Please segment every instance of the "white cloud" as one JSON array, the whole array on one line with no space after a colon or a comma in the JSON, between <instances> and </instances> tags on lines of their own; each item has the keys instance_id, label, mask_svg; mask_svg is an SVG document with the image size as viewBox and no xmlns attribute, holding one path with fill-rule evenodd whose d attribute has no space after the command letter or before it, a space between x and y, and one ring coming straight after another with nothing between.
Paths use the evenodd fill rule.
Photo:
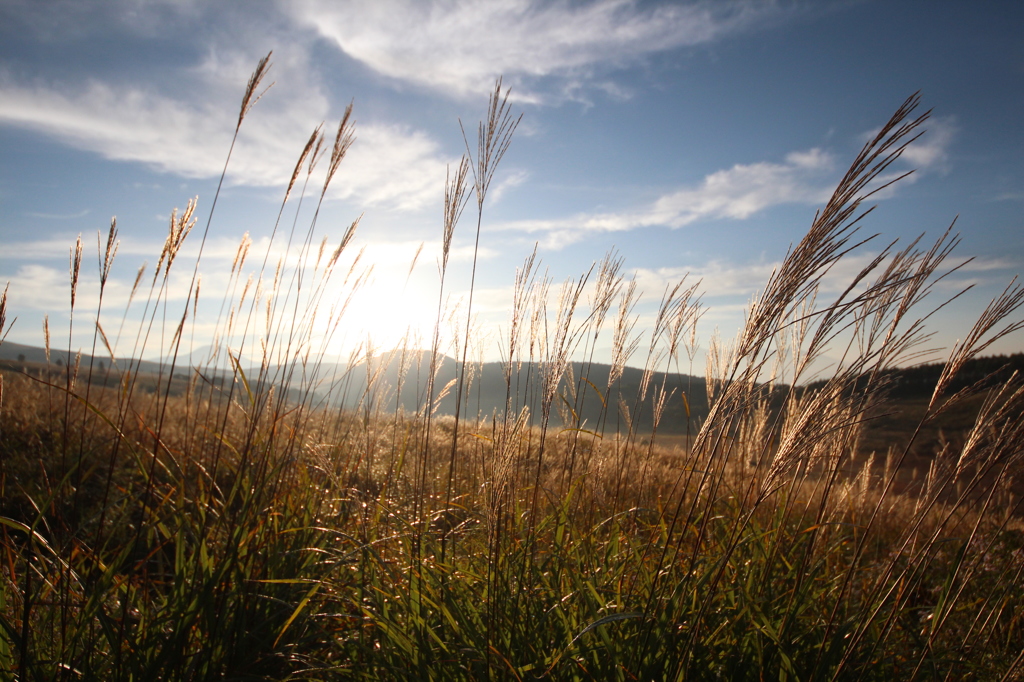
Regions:
<instances>
[{"instance_id":1,"label":"white cloud","mask_svg":"<svg viewBox=\"0 0 1024 682\"><path fill-rule=\"evenodd\" d=\"M899 179L899 184L915 184L924 174L932 172L946 173L950 170L948 150L958 130L952 117L928 119L922 134L901 152L898 164L880 175L869 185L868 189L880 188L870 198L875 201L891 198L896 194L897 186L891 183ZM878 129L864 133L861 137L862 141L868 142L878 134ZM908 175L908 171L914 171Z\"/></svg>"},{"instance_id":2,"label":"white cloud","mask_svg":"<svg viewBox=\"0 0 1024 682\"><path fill-rule=\"evenodd\" d=\"M403 210L418 210L439 202L443 195L447 166L457 164L457 158L443 154L437 142L421 131L412 130L403 126L368 125L356 127L357 139L333 181L333 191L337 196L353 199L363 205L381 206Z\"/></svg>"},{"instance_id":3,"label":"white cloud","mask_svg":"<svg viewBox=\"0 0 1024 682\"><path fill-rule=\"evenodd\" d=\"M76 88L61 84L24 84L0 73L0 123L37 130L70 145L115 160L142 163L157 170L185 177L217 177L221 172L233 132L242 90L256 60L234 53L211 53L205 61L185 75L191 85L187 98L173 97L148 86L114 85L96 79ZM384 123L359 123L356 110L356 141L332 182L332 197L350 199L362 206L375 206L400 210L418 210L438 200L442 194L446 165L454 159L441 151L438 143L423 131ZM302 148L312 129L326 118L325 131L332 131L331 117L336 115L318 86L302 76L302 59L274 67L270 75L281 80L245 119L228 171L229 184L255 186L284 186Z\"/></svg>"},{"instance_id":4,"label":"white cloud","mask_svg":"<svg viewBox=\"0 0 1024 682\"><path fill-rule=\"evenodd\" d=\"M517 169L501 177L498 183L488 191L488 200L492 203L497 203L508 190L521 185L527 181L530 176L529 172L523 169Z\"/></svg>"},{"instance_id":5,"label":"white cloud","mask_svg":"<svg viewBox=\"0 0 1024 682\"><path fill-rule=\"evenodd\" d=\"M678 228L704 218L723 218L744 219L770 206L788 203L817 203L828 199L832 188L823 188L820 183L821 176L832 170L834 165L831 155L817 148L802 152L788 154L783 164L764 162L748 165L738 164L727 170L718 171L706 177L699 187L681 190L658 199L645 219L645 224L662 224Z\"/></svg>"},{"instance_id":6,"label":"white cloud","mask_svg":"<svg viewBox=\"0 0 1024 682\"><path fill-rule=\"evenodd\" d=\"M766 162L739 164L707 175L700 184L665 194L648 205L632 210L608 213L581 213L568 218L516 221L499 225L492 229L544 234L539 243L546 249L557 250L577 242L592 233L625 231L644 227L661 226L680 228L700 220L717 219L743 220L774 206L786 204L823 204L831 197L835 185L837 165L834 154L818 148L788 153L782 163ZM899 165L877 177L871 186L878 187L897 179L912 167L918 171L905 179L903 183L914 183L923 172L948 169L948 150L957 129L951 119L930 120L928 132L906 148L899 159ZM897 190L894 184L872 195L873 201L893 197ZM862 137L869 140L876 133L865 133Z\"/></svg>"},{"instance_id":7,"label":"white cloud","mask_svg":"<svg viewBox=\"0 0 1024 682\"><path fill-rule=\"evenodd\" d=\"M667 285L676 283L685 275L689 281L701 281L701 290L707 292L705 297L717 299L712 308L720 308L719 300L746 300L764 288L773 272L782 266L782 261L736 262L713 260L699 265L650 269L637 267L634 271L639 289L645 292L648 298L663 291ZM1019 269L1020 263L1007 258L984 258L978 257L960 267L958 271L941 282L938 292L955 292L967 285L981 283L988 285L1005 282L1005 275ZM825 306L828 297L834 297L845 291L850 284L877 256L877 252L861 252L845 256L822 275L819 291L823 298L818 302ZM943 272L967 260L954 254L939 271ZM880 274L891 260L885 259L873 273Z\"/></svg>"},{"instance_id":8,"label":"white cloud","mask_svg":"<svg viewBox=\"0 0 1024 682\"><path fill-rule=\"evenodd\" d=\"M35 212L26 212L25 215L29 217L51 220L73 220L82 218L86 216L90 213L90 209L84 209L74 213L67 213L59 214Z\"/></svg>"},{"instance_id":9,"label":"white cloud","mask_svg":"<svg viewBox=\"0 0 1024 682\"><path fill-rule=\"evenodd\" d=\"M70 277L66 266L62 269L35 264L27 264L19 268L10 278L10 289L9 300L13 309L35 310L56 314L66 314L70 309ZM84 266L76 291L75 314L94 314L100 300L100 279L94 272L85 272ZM107 282L103 292L103 305L106 310L122 312L129 305L134 277L128 278L111 277ZM172 271L166 294L167 300L180 302L187 298L191 280L191 270L181 269ZM204 279L204 286L227 283L227 277L218 273ZM152 272L142 278L143 292L152 280Z\"/></svg>"},{"instance_id":10,"label":"white cloud","mask_svg":"<svg viewBox=\"0 0 1024 682\"><path fill-rule=\"evenodd\" d=\"M0 84L0 121L33 129L52 135L73 146L95 152L112 159L144 162L160 170L195 177L215 174L222 163L230 133L211 113L188 108L155 93L132 87L116 88L95 80L76 92L42 86L23 87L6 80Z\"/></svg>"},{"instance_id":11,"label":"white cloud","mask_svg":"<svg viewBox=\"0 0 1024 682\"><path fill-rule=\"evenodd\" d=\"M35 308L43 310L65 310L69 305L70 287L67 272L35 264L29 264L18 269L10 279L10 303L12 308ZM33 292L23 300L19 295L23 292Z\"/></svg>"},{"instance_id":12,"label":"white cloud","mask_svg":"<svg viewBox=\"0 0 1024 682\"><path fill-rule=\"evenodd\" d=\"M925 124L926 132L912 144L905 149L901 156L901 160L913 167L922 170L945 170L948 162L948 149L957 133L958 129L952 116L942 118L931 118Z\"/></svg>"},{"instance_id":13,"label":"white cloud","mask_svg":"<svg viewBox=\"0 0 1024 682\"><path fill-rule=\"evenodd\" d=\"M702 219L744 219L769 207L789 203L813 204L827 201L833 188L826 182L835 165L831 154L815 148L789 154L782 163L761 162L753 164L741 164L710 174L697 186L684 188L664 195L645 207L632 211L614 213L582 214L563 219L517 221L499 225L495 229L547 233L542 241L546 248L556 249L575 243L589 233L622 231L651 226L682 227Z\"/></svg>"},{"instance_id":14,"label":"white cloud","mask_svg":"<svg viewBox=\"0 0 1024 682\"><path fill-rule=\"evenodd\" d=\"M705 43L744 28L779 10L773 3L706 3L661 5L648 9L639 7L635 0L601 0L581 4L567 1L507 0L501 3L488 0L390 0L338 3L321 0L282 3L283 10L336 44L345 53L381 74L460 96L488 91L500 74L517 85L517 95L524 100L539 100L542 96L530 90L530 84L545 76L571 77L596 65L621 65L658 51Z\"/></svg>"},{"instance_id":15,"label":"white cloud","mask_svg":"<svg viewBox=\"0 0 1024 682\"><path fill-rule=\"evenodd\" d=\"M70 250L75 246L75 235L66 236L55 236L43 239L21 242L12 242L8 241L5 245L4 260L45 259L57 258L66 261ZM88 250L84 252L91 262L95 262L95 245L94 234L83 234L83 247Z\"/></svg>"}]
</instances>

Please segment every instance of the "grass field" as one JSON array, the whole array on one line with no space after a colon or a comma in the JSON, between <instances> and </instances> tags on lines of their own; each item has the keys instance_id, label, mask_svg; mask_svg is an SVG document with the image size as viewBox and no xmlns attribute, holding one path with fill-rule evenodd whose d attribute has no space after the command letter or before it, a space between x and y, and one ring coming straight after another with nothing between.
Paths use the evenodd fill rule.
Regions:
<instances>
[{"instance_id":1,"label":"grass field","mask_svg":"<svg viewBox=\"0 0 1024 682\"><path fill-rule=\"evenodd\" d=\"M131 305L143 319L136 336L109 335L94 322L103 306L103 291L117 248L116 226L101 247L99 311L74 310L83 247L72 248L70 284L74 323L97 327L89 358L111 358L102 370L91 361L35 363L34 372L2 371L0 412L0 676L17 679L1019 680L1024 675L1024 525L1015 486L1022 466L1024 383L1014 374L996 386L954 383L960 370L994 341L1021 328L1022 289L1013 284L962 333L929 398L917 406L920 430L864 459L865 421L886 413L889 369L915 359L929 311L933 284L954 268L945 262L958 239L947 231L932 245L885 249L837 300L823 301L817 287L826 272L861 242L856 226L889 165L923 128L911 97L870 142L748 310L745 329L731 343L711 340L706 384L707 413L666 441L658 438L669 404L684 396L665 374L696 353L700 291L686 279L665 294L654 330L634 330L637 293L612 256L556 293L528 258L517 278L505 342L505 410L479 418L468 387L467 321L455 348L442 348L439 333L427 353L407 352L428 364L425 386L399 372L396 386L377 377L330 376L314 329L344 320L335 302L324 299L328 280L350 276L336 267L356 225L336 245L319 245L314 218L305 240L299 235L287 261L264 264L246 285L244 242L226 295L216 342L228 352L233 371L218 376L209 365L140 371L141 350L163 335L165 355L183 356L196 321L197 277L184 306L168 298L168 277L184 240L192 237L192 205L172 219L168 239L154 271L140 271ZM443 220L442 301L449 251L457 225L471 223L479 236L490 181L518 124L498 83L474 150L450 173ZM291 210L294 195L321 200L352 139L349 111L332 144L316 131L297 162L280 214ZM979 413L964 438L942 442L927 462L914 443L969 405ZM815 362L830 347L845 347L844 362L812 390L799 388ZM589 375L596 340L610 337L615 359L608 373ZM635 396L613 396L627 364L644 370ZM262 61L242 98L240 126L256 98L268 64ZM381 398L389 390L424 396L417 410ZM303 183L324 150L324 188L306 189ZM451 380L436 380L442 352L462 361ZM533 371L529 396L520 391L520 362ZM453 415L436 411L445 396L455 396ZM600 406L597 419L584 421L584 404ZM356 391L356 407L331 408Z\"/></svg>"}]
</instances>

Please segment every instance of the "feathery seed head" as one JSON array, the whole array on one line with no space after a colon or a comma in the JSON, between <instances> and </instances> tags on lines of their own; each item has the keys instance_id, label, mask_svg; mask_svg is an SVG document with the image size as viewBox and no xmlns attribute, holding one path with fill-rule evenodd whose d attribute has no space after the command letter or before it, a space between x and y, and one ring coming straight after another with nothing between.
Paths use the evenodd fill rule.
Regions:
<instances>
[{"instance_id":1,"label":"feathery seed head","mask_svg":"<svg viewBox=\"0 0 1024 682\"><path fill-rule=\"evenodd\" d=\"M294 168L287 187L284 200L287 201L303 166L308 158L310 159L309 173L311 173L314 165L316 156L322 143L322 123L315 128L303 149L297 162Z\"/></svg>"},{"instance_id":2,"label":"feathery seed head","mask_svg":"<svg viewBox=\"0 0 1024 682\"><path fill-rule=\"evenodd\" d=\"M272 87L273 83L269 85L258 94L256 92L259 88L262 81L268 72L271 66L270 58L272 54L272 51L259 61L255 70L249 80L243 96L236 127L236 131L240 127L245 117L259 99Z\"/></svg>"},{"instance_id":3,"label":"feathery seed head","mask_svg":"<svg viewBox=\"0 0 1024 682\"><path fill-rule=\"evenodd\" d=\"M0 293L0 343L2 343L8 331L5 329L6 321L6 314L7 300L9 285L9 281L5 286L5 287L2 293Z\"/></svg>"},{"instance_id":4,"label":"feathery seed head","mask_svg":"<svg viewBox=\"0 0 1024 682\"><path fill-rule=\"evenodd\" d=\"M79 234L75 246L71 250L69 258L70 262L69 265L71 280L70 302L72 311L74 310L79 279L83 247L82 246L81 234Z\"/></svg>"},{"instance_id":5,"label":"feathery seed head","mask_svg":"<svg viewBox=\"0 0 1024 682\"><path fill-rule=\"evenodd\" d=\"M231 275L235 274L236 270L240 270L243 265L252 244L252 239L251 239L248 231L244 233L244 234L240 242L231 267Z\"/></svg>"},{"instance_id":6,"label":"feathery seed head","mask_svg":"<svg viewBox=\"0 0 1024 682\"><path fill-rule=\"evenodd\" d=\"M355 123L352 119L353 103L349 103L340 121L333 146L328 168L321 193L321 198L326 194L328 187L345 155L355 140L353 128Z\"/></svg>"},{"instance_id":7,"label":"feathery seed head","mask_svg":"<svg viewBox=\"0 0 1024 682\"><path fill-rule=\"evenodd\" d=\"M110 226L107 237L105 248L101 246L100 240L101 236L98 230L97 235L98 252L100 276L100 287L102 292L109 277L111 267L120 242L116 239L117 235L116 217L112 217Z\"/></svg>"}]
</instances>

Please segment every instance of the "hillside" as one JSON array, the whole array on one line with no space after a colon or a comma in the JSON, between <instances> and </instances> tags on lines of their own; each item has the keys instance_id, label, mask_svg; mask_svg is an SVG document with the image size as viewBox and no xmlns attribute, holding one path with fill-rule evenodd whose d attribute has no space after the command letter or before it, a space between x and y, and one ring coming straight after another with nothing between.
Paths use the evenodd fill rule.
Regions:
<instances>
[{"instance_id":1,"label":"hillside","mask_svg":"<svg viewBox=\"0 0 1024 682\"><path fill-rule=\"evenodd\" d=\"M989 391L985 390L960 402L956 409L944 412L921 425L922 419L937 382L944 368L945 363L930 363L913 367L890 370L883 375L889 383L886 403L869 414L860 448L863 453L875 452L883 455L891 448L898 451L904 447L916 429L920 428L912 449L912 457L924 466L945 442L960 446L973 425L976 417ZM976 386L986 389L994 388L1009 379L1013 372L1024 372L1024 354L1013 354L982 357L969 361L953 379L944 395L949 395L966 388ZM816 382L807 386L812 390L820 388L824 382ZM858 383L867 383L867 376Z\"/></svg>"},{"instance_id":2,"label":"hillside","mask_svg":"<svg viewBox=\"0 0 1024 682\"><path fill-rule=\"evenodd\" d=\"M627 429L626 414L636 433L651 433L653 389L664 385L670 394L657 430L664 434L683 434L694 431L708 414L708 403L705 379L684 374L653 372L645 401L637 400L645 372L630 366L609 386L610 364L572 362L569 374L560 381L550 418L553 425L571 422L574 411L589 429L606 432ZM297 397L299 384L306 381L316 387L311 398L320 405L393 413L399 405L407 414L419 411L425 403L430 369L429 352L387 353L356 364L295 365L290 374L287 366L270 367L263 380L277 386L290 385L292 395ZM869 415L863 449L885 451L890 444L904 444L920 418L943 368L943 362L886 371L890 385L886 407ZM539 423L544 366L540 363L521 363L512 377L510 392L502 362L472 363L467 370L467 385L463 397L463 416L486 419L504 412L508 394L514 411L529 408L532 423ZM1024 369L1024 354L978 358L969 362L952 382L951 392L985 381L991 386ZM961 438L971 426L981 403L981 396L966 401L956 413L945 414L925 427L917 442L919 451L931 451L941 440ZM0 344L0 366L7 370L38 372L47 365L45 349L7 342ZM454 383L459 373L459 363L444 355L438 364L433 393L438 414L452 415L455 411ZM84 372L92 364L94 382L113 385L120 374L112 369L128 367L127 361L83 355L80 361ZM135 364L134 372L155 377L170 370L168 363L144 361ZM174 370L173 393L183 390L192 372L179 364ZM50 373L65 366L67 351L50 349ZM207 381L220 381L221 370L204 368L202 375ZM246 374L253 380L260 374L251 366ZM810 391L821 387L824 382L808 384Z\"/></svg>"}]
</instances>

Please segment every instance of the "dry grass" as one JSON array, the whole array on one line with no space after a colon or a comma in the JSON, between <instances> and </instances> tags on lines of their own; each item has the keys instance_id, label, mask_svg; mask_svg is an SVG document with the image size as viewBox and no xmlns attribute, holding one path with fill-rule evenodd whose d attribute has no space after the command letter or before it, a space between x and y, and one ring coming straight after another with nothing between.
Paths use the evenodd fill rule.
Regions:
<instances>
[{"instance_id":1,"label":"dry grass","mask_svg":"<svg viewBox=\"0 0 1024 682\"><path fill-rule=\"evenodd\" d=\"M537 273L535 253L517 274L504 353L505 410L488 420L466 419L472 381L470 307L454 349L441 348L445 286L452 238L473 190L478 244L488 186L517 124L499 82L478 132L478 145L448 177L442 230L441 297L424 386L416 386L410 368L424 356L407 352L395 387L370 368L364 377L325 375L314 325L337 326L345 303L325 300L331 279L359 286L359 273L337 268L358 220L335 248L314 241L317 202L307 232L287 235L288 259L274 265L267 254L251 281L243 274L251 243L242 239L218 320L217 345L229 354L232 371L219 375L211 363L185 369L176 362L147 378L138 356L158 337L180 358L193 331L201 283L197 264L186 306L177 307L167 298L168 275L194 224L194 203L174 216L153 276L140 270L132 296L144 319L135 338L110 337L98 324L91 356L130 345L129 359L102 370L80 359L30 375L1 373L0 452L0 670L13 679L325 679L1016 679L1024 662L1024 529L1013 485L1020 470L1024 385L1015 375L992 391L945 392L956 371L999 337L1017 330L1023 291L1014 284L983 313L954 353L910 443L872 461L858 459L865 420L886 403L887 369L913 359L926 338L933 285L957 268L945 264L958 239L947 231L930 247L889 245L834 301L822 302L818 284L840 259L865 242L856 230L887 169L925 124L912 96L865 147L814 222L750 306L745 327L732 344L713 342L707 381L710 414L671 447L657 437L667 403L681 397L662 375L696 353L695 324L703 313L698 285L684 280L666 291L653 330L635 331L636 289L614 254L559 289L557 309L547 309L553 284ZM278 216L281 222L293 195L322 199L353 138L351 106L330 146L317 128L302 151ZM907 481L913 442L936 419L971 400L984 401L972 433L937 452L926 475ZM814 391L793 388L826 348L844 347L844 362ZM604 399L643 348L644 379L635 398L615 404ZM591 381L594 349L609 334L615 358L605 386ZM384 409L383 393L422 390L420 410ZM100 309L117 242L113 223L101 254ZM248 115L270 63L264 60L245 91L238 124ZM72 251L69 271L73 309L82 261L81 242ZM444 352L461 358L454 381L438 382ZM331 147L324 187L307 189L314 167ZM579 419L585 402L603 404L597 424ZM436 413L440 398L456 395L454 416ZM328 408L350 394L359 398L356 411ZM655 433L641 435L635 425L646 412Z\"/></svg>"}]
</instances>

